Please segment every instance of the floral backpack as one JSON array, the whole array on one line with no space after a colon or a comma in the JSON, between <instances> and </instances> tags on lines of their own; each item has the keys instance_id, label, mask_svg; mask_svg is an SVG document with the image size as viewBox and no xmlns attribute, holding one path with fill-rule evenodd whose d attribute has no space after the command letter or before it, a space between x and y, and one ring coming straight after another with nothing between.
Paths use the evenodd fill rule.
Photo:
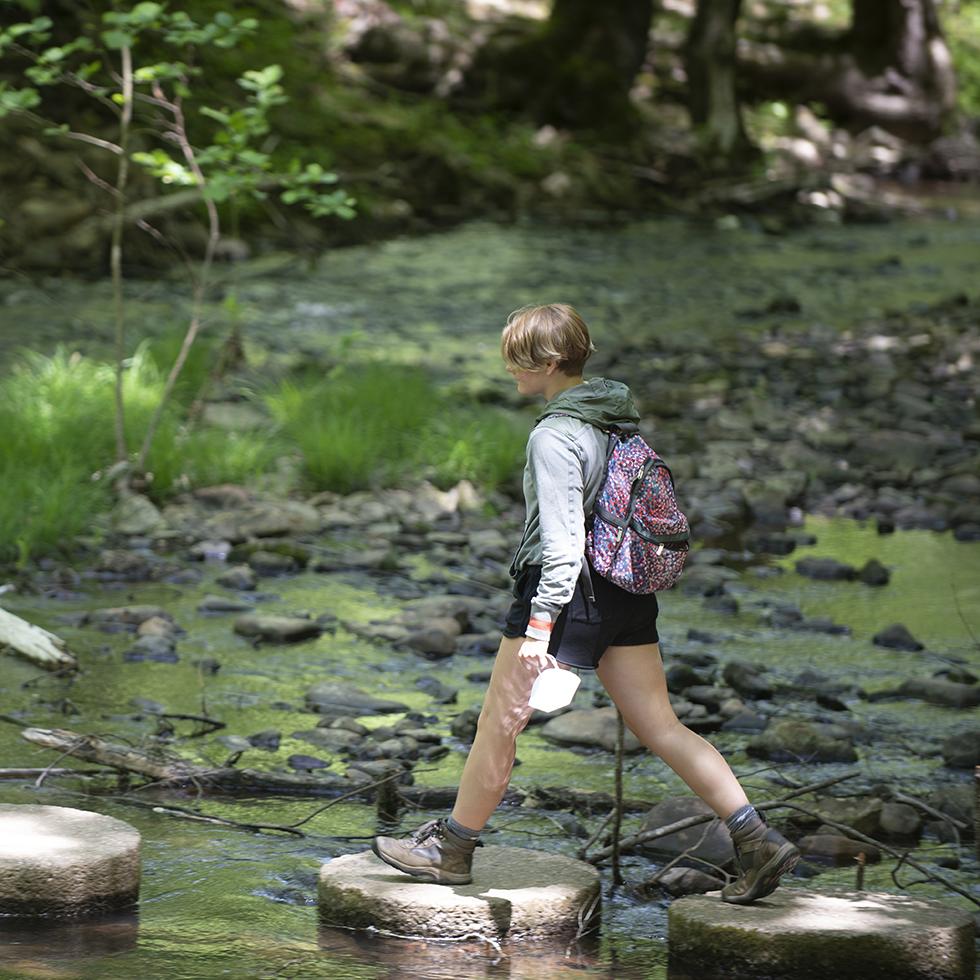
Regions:
<instances>
[{"instance_id":1,"label":"floral backpack","mask_svg":"<svg viewBox=\"0 0 980 980\"><path fill-rule=\"evenodd\" d=\"M672 588L684 568L690 544L689 523L676 502L672 476L668 467L639 434L636 425L618 425L610 429L605 475L597 495L586 540L585 555L597 573L626 591L637 594L645 594Z\"/></svg>"}]
</instances>

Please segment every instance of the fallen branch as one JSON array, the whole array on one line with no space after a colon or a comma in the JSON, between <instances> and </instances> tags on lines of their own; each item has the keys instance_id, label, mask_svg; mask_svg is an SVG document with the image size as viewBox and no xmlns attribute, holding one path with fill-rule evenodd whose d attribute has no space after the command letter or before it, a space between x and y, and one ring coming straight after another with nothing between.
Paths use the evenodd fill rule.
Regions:
<instances>
[{"instance_id":1,"label":"fallen branch","mask_svg":"<svg viewBox=\"0 0 980 980\"><path fill-rule=\"evenodd\" d=\"M685 818L668 825L639 833L623 839L619 845L620 854L633 850L640 844L667 836L718 818L713 813ZM852 772L797 788L780 800L757 803L753 805L761 811L785 805L784 801L809 793L857 776L858 772ZM614 849L609 845L586 859L591 863L598 864L610 858Z\"/></svg>"},{"instance_id":2,"label":"fallen branch","mask_svg":"<svg viewBox=\"0 0 980 980\"><path fill-rule=\"evenodd\" d=\"M67 730L28 728L20 733L28 741L70 756L149 778L154 786L193 786L200 792L207 790L223 792L297 796L334 796L343 793L349 796L367 795L374 787L388 780L351 787L350 779L334 774L316 777L298 774L234 768L229 766L215 767L193 764L160 749L146 750L111 742L99 736L81 734ZM147 789L147 784L136 789Z\"/></svg>"},{"instance_id":3,"label":"fallen branch","mask_svg":"<svg viewBox=\"0 0 980 980\"><path fill-rule=\"evenodd\" d=\"M76 658L68 651L66 643L59 637L0 608L0 650L6 649L48 670L69 668L75 670L78 666Z\"/></svg>"},{"instance_id":4,"label":"fallen branch","mask_svg":"<svg viewBox=\"0 0 980 980\"><path fill-rule=\"evenodd\" d=\"M793 803L781 802L777 806L793 809L836 829L850 838L872 845L898 859L900 864L893 870L893 879L898 887L902 888L895 875L902 864L907 864L924 874L927 881L934 881L964 897L980 907L980 900L968 891L930 870L910 857L910 852L901 852L862 833L849 826L832 820L817 812Z\"/></svg>"},{"instance_id":5,"label":"fallen branch","mask_svg":"<svg viewBox=\"0 0 980 980\"><path fill-rule=\"evenodd\" d=\"M0 780L32 779L42 776L60 776L83 777L88 778L105 774L108 770L104 769L88 770L82 770L66 768L52 768L0 768Z\"/></svg>"}]
</instances>

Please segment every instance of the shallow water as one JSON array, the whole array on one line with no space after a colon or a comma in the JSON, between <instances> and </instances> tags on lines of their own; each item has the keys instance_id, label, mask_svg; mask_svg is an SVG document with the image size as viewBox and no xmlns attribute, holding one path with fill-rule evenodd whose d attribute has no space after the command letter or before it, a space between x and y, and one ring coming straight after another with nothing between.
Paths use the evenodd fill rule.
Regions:
<instances>
[{"instance_id":1,"label":"shallow water","mask_svg":"<svg viewBox=\"0 0 980 980\"><path fill-rule=\"evenodd\" d=\"M578 305L596 327L598 346L664 332L681 333L692 346L732 329L856 324L890 309L912 309L975 286L980 272L980 223L931 221L880 226L812 229L777 239L752 230L719 232L673 220L607 230L504 228L478 223L441 235L338 251L306 270L291 256L257 261L234 272L253 363L286 366L337 354L422 361L477 386L499 385L497 326L520 303L562 298ZM0 781L0 801L49 803L97 809L135 824L144 836L144 879L139 918L15 937L0 946L0 977L60 978L342 977L666 977L666 903L607 893L599 948L530 960L485 949L450 949L323 931L317 927L315 879L321 860L363 847L376 828L373 809L353 802L334 805L310 822L306 840L191 823L110 797L80 797L84 784L51 778L39 789L24 781ZM0 659L1 711L28 724L98 731L138 741L154 732L157 723L138 699L149 699L171 712L208 713L228 724L222 734L249 735L273 727L285 735L278 753L248 752L244 764L275 766L293 752L318 753L288 733L316 724L302 708L305 688L323 678L343 678L423 712L446 733L452 712L480 704L483 689L464 675L490 667L489 657L460 655L438 665L358 638L344 630L295 646L255 648L231 632L231 616L201 616L195 609L218 569L210 565L198 586L87 584L85 593L59 601L7 594L3 606L63 635L82 660L83 672L74 680L52 678L13 658ZM662 597L663 654L700 650L764 663L783 682L812 667L875 692L932 672L954 657L978 666L976 636L980 636L980 547L955 542L949 534L902 532L885 537L851 521L811 518L807 523L819 544L771 564L784 573L762 578L747 572L738 583L739 616L724 616L679 593ZM926 785L967 782L970 774L943 769L938 746L950 732L976 725L975 714L913 702L854 702L849 713L877 734L856 765L780 765L777 775L805 782L856 769L853 793L883 781L918 796ZM48 351L57 341L99 356L109 348L106 284L0 282L0 360L21 344ZM344 622L381 618L397 604L362 574L305 575L264 582L263 611L332 612ZM63 618L89 607L158 602L186 629L176 665L122 662L130 638L74 626ZM614 761L605 753L558 749L531 729L521 739L514 788L561 784L611 791ZM581 841L559 832L548 816L504 808L493 823L497 841L574 853ZM859 565L874 556L894 571L890 586L814 582L793 573L793 562L808 552ZM198 802L204 813L289 825L323 806L324 800L233 800L208 797ZM159 333L179 322L183 302L172 281L130 283L134 320ZM826 615L853 628L851 637L772 629L761 616L765 602L791 600L808 616ZM652 801L687 790L664 765L642 754L627 761L626 795ZM771 767L745 755L746 734L712 735L758 801L780 793ZM54 764L54 754L21 741L16 725L0 724L0 767ZM869 643L874 631L900 621L928 647L924 655L884 651ZM449 757L416 768L418 785L451 786L461 771L465 747L454 740ZM188 723L178 725L180 752L217 764L230 753L214 736L194 740ZM455 708L436 705L413 682L429 674L461 690ZM800 314L752 314L787 294L799 299ZM837 716L808 702L792 703L783 712L828 721ZM888 863L867 869L867 887L893 889ZM815 886L853 885L852 869L821 874ZM966 901L929 884L915 892L969 908ZM654 865L630 858L626 877L639 883ZM222 662L217 675L204 674L193 662L207 656ZM686 639L691 624L717 637L708 645ZM976 863L967 859L955 880L976 883ZM596 680L586 677L576 703L589 705ZM185 806L199 805L190 794L166 799ZM948 853L949 847L925 842L923 852ZM935 752L925 759L907 749L924 745ZM411 827L431 814L423 812L404 818Z\"/></svg>"}]
</instances>

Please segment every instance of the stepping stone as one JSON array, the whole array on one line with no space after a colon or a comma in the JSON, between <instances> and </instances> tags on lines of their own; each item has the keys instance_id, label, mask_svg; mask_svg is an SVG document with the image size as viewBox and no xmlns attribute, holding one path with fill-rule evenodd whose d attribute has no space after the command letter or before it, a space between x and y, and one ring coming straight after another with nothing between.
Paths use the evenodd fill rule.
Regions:
<instances>
[{"instance_id":1,"label":"stepping stone","mask_svg":"<svg viewBox=\"0 0 980 980\"><path fill-rule=\"evenodd\" d=\"M493 942L567 939L575 936L582 923L599 915L600 885L598 872L593 866L563 855L515 847L489 846L475 850L472 884L451 886L431 883L405 875L388 866L369 851L339 857L322 866L319 879L319 914L324 925L354 928L375 928L400 935L442 940L485 937Z\"/></svg>"},{"instance_id":2,"label":"stepping stone","mask_svg":"<svg viewBox=\"0 0 980 980\"><path fill-rule=\"evenodd\" d=\"M723 904L717 895L687 897L673 902L667 915L670 976L715 980L735 976L742 980L783 977L799 980L866 980L870 977L887 977L891 980L969 980L974 977L974 922L968 912L934 901L887 893L822 892L784 888L750 906Z\"/></svg>"},{"instance_id":3,"label":"stepping stone","mask_svg":"<svg viewBox=\"0 0 980 980\"><path fill-rule=\"evenodd\" d=\"M140 835L132 826L111 817L72 808L38 805L0 804L0 915L40 915L73 916L124 908L134 905L138 899L140 879Z\"/></svg>"}]
</instances>

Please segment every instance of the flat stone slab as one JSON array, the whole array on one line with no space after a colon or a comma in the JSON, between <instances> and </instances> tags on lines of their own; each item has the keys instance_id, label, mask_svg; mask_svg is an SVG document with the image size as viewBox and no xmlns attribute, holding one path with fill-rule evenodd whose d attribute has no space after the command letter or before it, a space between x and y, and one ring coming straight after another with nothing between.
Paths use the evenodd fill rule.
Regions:
<instances>
[{"instance_id":1,"label":"flat stone slab","mask_svg":"<svg viewBox=\"0 0 980 980\"><path fill-rule=\"evenodd\" d=\"M112 817L72 808L38 805L0 804L0 914L73 916L129 907L138 900L140 878L140 835L132 826Z\"/></svg>"},{"instance_id":2,"label":"flat stone slab","mask_svg":"<svg viewBox=\"0 0 980 980\"><path fill-rule=\"evenodd\" d=\"M472 884L450 886L430 883L398 872L369 852L342 856L322 865L319 881L320 920L326 925L354 928L374 928L407 937L456 940L488 938L496 942L523 940L551 941L575 936L581 926L598 916L600 897L599 873L592 865L561 855L516 847L488 846L475 850Z\"/></svg>"},{"instance_id":3,"label":"flat stone slab","mask_svg":"<svg viewBox=\"0 0 980 980\"><path fill-rule=\"evenodd\" d=\"M736 906L721 902L718 893L682 898L671 905L668 915L670 975L678 980L718 980L722 978L786 980L957 980L973 979L975 955L973 917L965 911L934 901L886 893L823 892L782 888L751 906Z\"/></svg>"}]
</instances>

